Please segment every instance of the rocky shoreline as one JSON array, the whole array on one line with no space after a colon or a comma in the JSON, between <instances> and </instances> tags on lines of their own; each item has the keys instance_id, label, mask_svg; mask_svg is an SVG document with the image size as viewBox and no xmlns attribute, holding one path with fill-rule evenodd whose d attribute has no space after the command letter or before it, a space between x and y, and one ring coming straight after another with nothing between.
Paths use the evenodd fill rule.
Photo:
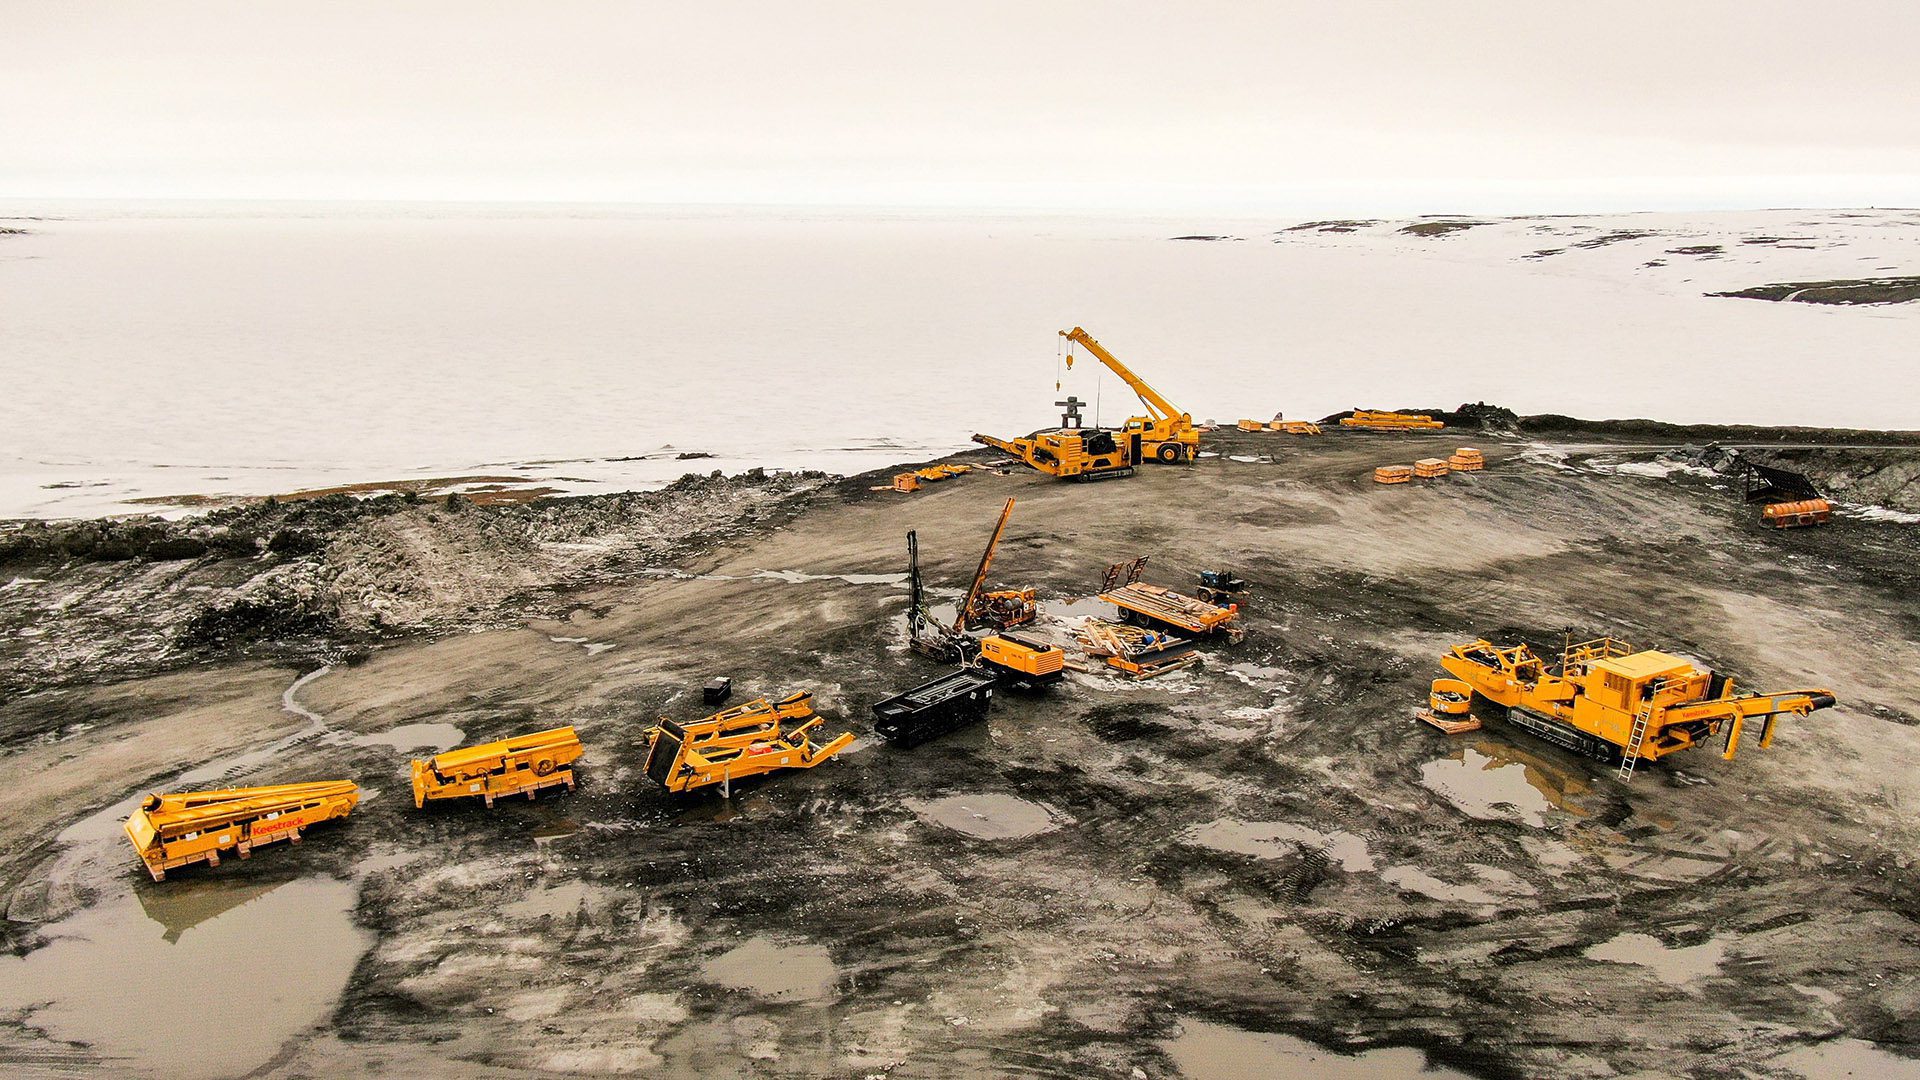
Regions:
<instances>
[{"instance_id":1,"label":"rocky shoreline","mask_svg":"<svg viewBox=\"0 0 1920 1080\"><path fill-rule=\"evenodd\" d=\"M344 494L290 502L269 499L186 519L141 518L0 524L0 703L21 694L81 681L98 682L216 660L267 659L307 666L355 659L382 642L491 627L547 613L565 592L777 523L797 512L833 480L823 473L781 474L755 470L732 477L691 474L657 491L479 505L456 494L437 498L389 495L360 500Z\"/></svg>"},{"instance_id":2,"label":"rocky shoreline","mask_svg":"<svg viewBox=\"0 0 1920 1080\"><path fill-rule=\"evenodd\" d=\"M691 473L660 490L479 504L460 495L385 494L367 499L340 493L288 501L267 498L193 517L0 522L0 699L84 681L124 678L219 660L266 659L301 665L354 661L385 642L499 626L552 613L572 590L765 528L798 513L825 489L857 499L889 470L851 477L753 470L733 476ZM1705 449L1738 444L1750 458L1803 472L1837 497L1902 513L1920 513L1920 459L1904 448L1920 446L1920 433L1779 427L1678 425L1646 420L1592 421L1554 415L1523 416L1480 402L1451 409L1408 409L1445 420L1451 431L1495 437L1675 440L1681 458L1697 467L1728 470L1728 457ZM975 450L959 458L996 456Z\"/></svg>"}]
</instances>

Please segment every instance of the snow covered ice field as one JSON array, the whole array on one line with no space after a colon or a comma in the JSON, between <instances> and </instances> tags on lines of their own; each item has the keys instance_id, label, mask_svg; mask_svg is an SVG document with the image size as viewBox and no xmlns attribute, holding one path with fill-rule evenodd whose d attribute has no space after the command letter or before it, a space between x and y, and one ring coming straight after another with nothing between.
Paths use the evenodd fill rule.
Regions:
<instances>
[{"instance_id":1,"label":"snow covered ice field","mask_svg":"<svg viewBox=\"0 0 1920 1080\"><path fill-rule=\"evenodd\" d=\"M1317 417L1348 407L1441 406L1482 399L1522 411L1705 422L1913 428L1920 384L1911 374L1920 304L1836 306L1706 296L1764 284L1920 274L1920 210L1796 211L1342 222L1067 219L640 211L590 207L12 206L0 214L27 234L0 237L0 516L74 516L167 508L129 500L167 496L264 494L371 481L482 475L572 493L658 485L689 471L763 466L852 472L964 448L974 430L1016 435L1056 421L1055 398L1077 393L1111 423L1127 416L1133 398L1094 364L1061 372L1055 331L1082 324L1196 418Z\"/></svg>"}]
</instances>

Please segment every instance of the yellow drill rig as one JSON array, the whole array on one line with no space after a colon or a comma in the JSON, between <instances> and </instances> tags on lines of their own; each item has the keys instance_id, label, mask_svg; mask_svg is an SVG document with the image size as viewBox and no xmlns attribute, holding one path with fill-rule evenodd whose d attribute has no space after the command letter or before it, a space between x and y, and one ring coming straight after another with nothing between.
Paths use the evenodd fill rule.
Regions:
<instances>
[{"instance_id":1,"label":"yellow drill rig","mask_svg":"<svg viewBox=\"0 0 1920 1080\"><path fill-rule=\"evenodd\" d=\"M909 572L908 634L912 650L938 660L980 667L1011 681L1040 686L1064 677L1064 651L1038 640L1005 631L1034 621L1038 613L1033 589L987 591L983 589L995 554L1016 502L1010 497L1006 502L951 627L936 626L928 616L918 557L917 533L908 532ZM976 639L967 632L982 627L992 627L1001 632Z\"/></svg>"},{"instance_id":2,"label":"yellow drill rig","mask_svg":"<svg viewBox=\"0 0 1920 1080\"><path fill-rule=\"evenodd\" d=\"M1440 665L1482 697L1507 707L1510 721L1550 741L1603 760L1619 759L1621 779L1630 778L1636 764L1700 745L1725 731L1724 758L1731 760L1737 752L1745 720L1762 717L1761 747L1770 746L1779 715L1805 716L1836 703L1831 690L1816 689L1763 693L1739 693L1731 677L1697 668L1684 659L1658 651L1636 651L1624 642L1603 638L1564 647L1558 667L1551 670L1525 643L1502 648L1483 640L1457 646L1441 657Z\"/></svg>"}]
</instances>

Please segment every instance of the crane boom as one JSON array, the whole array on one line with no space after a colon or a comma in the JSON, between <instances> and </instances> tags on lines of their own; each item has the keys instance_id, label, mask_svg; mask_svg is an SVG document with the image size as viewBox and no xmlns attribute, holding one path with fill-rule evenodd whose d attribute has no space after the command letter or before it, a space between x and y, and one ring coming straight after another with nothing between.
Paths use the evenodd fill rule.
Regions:
<instances>
[{"instance_id":1,"label":"crane boom","mask_svg":"<svg viewBox=\"0 0 1920 1080\"><path fill-rule=\"evenodd\" d=\"M1190 423L1189 417L1123 364L1081 327L1076 326L1071 331L1060 331L1058 335L1083 347L1118 376L1135 392L1155 421L1167 421L1184 418ZM1066 363L1071 370L1072 360L1070 353Z\"/></svg>"},{"instance_id":2,"label":"crane boom","mask_svg":"<svg viewBox=\"0 0 1920 1080\"><path fill-rule=\"evenodd\" d=\"M1006 503L991 536L967 593L959 608L953 628L953 633L958 634L964 632L968 618L971 613L988 574L991 562L1014 507L1015 499L1010 497Z\"/></svg>"}]
</instances>

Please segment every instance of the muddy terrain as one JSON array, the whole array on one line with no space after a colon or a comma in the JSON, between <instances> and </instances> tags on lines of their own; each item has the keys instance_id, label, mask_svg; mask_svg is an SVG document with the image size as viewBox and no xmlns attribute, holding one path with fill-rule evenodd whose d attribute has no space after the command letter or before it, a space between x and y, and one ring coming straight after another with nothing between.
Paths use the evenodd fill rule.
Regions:
<instances>
[{"instance_id":1,"label":"muddy terrain","mask_svg":"<svg viewBox=\"0 0 1920 1080\"><path fill-rule=\"evenodd\" d=\"M445 508L407 505L373 522L435 556L398 559L434 617L376 632L327 600L301 651L250 638L184 649L178 621L245 584L141 591L166 559L7 563L8 666L38 654L11 639L47 629L80 658L19 673L0 711L0 889L13 956L0 958L0 1062L10 1074L855 1076L1743 1076L1910 1075L1920 1070L1920 681L1920 523L1861 499L1820 530L1764 531L1732 481L1668 438L1586 431L1558 436L1212 433L1202 461L1090 485L978 472L907 495L815 480L757 502L718 497L675 544L675 508L648 502L651 533L604 521L590 567L538 561L535 545L442 557ZM1149 554L1148 580L1182 587L1202 568L1228 568L1252 582L1244 642L1207 647L1203 665L1142 685L1081 671L1044 695L1003 694L987 722L907 752L863 739L827 765L737 786L732 797L666 795L640 772L646 727L660 716L699 717L699 683L730 674L737 700L811 688L829 733L868 730L868 704L941 670L904 649L904 531L916 528L930 582L951 602L1006 497L1020 500L991 579L1038 589L1062 630L1114 560ZM1629 782L1489 718L1482 731L1449 738L1411 721L1446 645L1479 637L1551 647L1566 634L1612 634L1693 657L1759 688L1830 687L1841 702L1728 762L1705 750L1644 768ZM149 882L117 828L140 791L330 778L357 779L366 797L347 822L312 829L303 843ZM499 806L414 811L405 779L410 756L567 722L588 745L580 791ZM113 575L111 608L138 609L156 645L114 667L110 617L74 620L92 575ZM1389 489L1369 482L1373 466L1439 455L1466 442L1487 452L1487 471ZM506 564L522 570L514 588L465 588ZM176 571L241 575L201 554ZM320 583L355 580L344 549ZM325 532L310 559L370 525ZM460 515L533 514L525 507L466 507Z\"/></svg>"}]
</instances>

